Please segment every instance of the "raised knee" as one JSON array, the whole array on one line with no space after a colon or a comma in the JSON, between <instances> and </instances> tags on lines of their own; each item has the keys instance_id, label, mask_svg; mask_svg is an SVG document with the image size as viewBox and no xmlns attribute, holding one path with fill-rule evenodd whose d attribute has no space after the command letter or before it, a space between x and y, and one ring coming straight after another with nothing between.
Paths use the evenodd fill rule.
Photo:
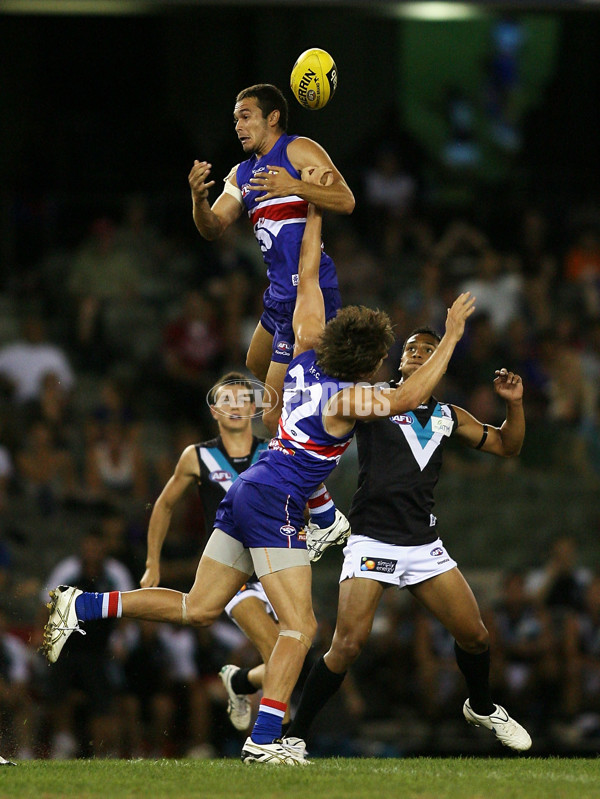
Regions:
<instances>
[{"instance_id":1,"label":"raised knee","mask_svg":"<svg viewBox=\"0 0 600 799\"><path fill-rule=\"evenodd\" d=\"M485 625L482 623L476 627L465 637L458 641L459 646L466 651L473 654L478 654L486 651L489 647L489 634Z\"/></svg>"},{"instance_id":2,"label":"raised knee","mask_svg":"<svg viewBox=\"0 0 600 799\"><path fill-rule=\"evenodd\" d=\"M342 636L336 637L332 645L332 653L334 652L337 659L343 662L346 667L352 664L359 656L365 644L365 640L362 636L358 636L354 634L348 634Z\"/></svg>"},{"instance_id":3,"label":"raised knee","mask_svg":"<svg viewBox=\"0 0 600 799\"><path fill-rule=\"evenodd\" d=\"M245 364L247 369L260 381L264 382L267 372L264 363L249 350L246 356L246 360Z\"/></svg>"},{"instance_id":4,"label":"raised knee","mask_svg":"<svg viewBox=\"0 0 600 799\"><path fill-rule=\"evenodd\" d=\"M207 627L213 624L219 616L221 612L214 611L200 606L196 606L188 600L186 611L186 618L183 622L196 627Z\"/></svg>"}]
</instances>

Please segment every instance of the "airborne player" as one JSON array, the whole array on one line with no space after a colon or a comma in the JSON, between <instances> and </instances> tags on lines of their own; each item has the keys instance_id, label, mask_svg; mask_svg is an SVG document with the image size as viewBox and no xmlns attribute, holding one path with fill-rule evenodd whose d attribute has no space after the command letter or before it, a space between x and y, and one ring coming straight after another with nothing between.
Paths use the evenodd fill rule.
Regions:
<instances>
[{"instance_id":1,"label":"airborne player","mask_svg":"<svg viewBox=\"0 0 600 799\"><path fill-rule=\"evenodd\" d=\"M281 389L294 347L292 320L297 294L299 256L309 203L315 203L320 209L343 214L352 213L356 201L346 182L323 147L311 139L287 134L288 104L281 91L271 84L257 84L238 92L234 109L235 132L248 159L232 168L225 180L223 191L211 207L208 200L209 189L216 183L210 179L211 163L196 160L189 175L193 206L193 218L199 232L206 240L215 240L246 211L249 216L266 265L270 283L263 296L264 310L253 335L246 358L246 365L258 379L266 383L266 396L279 398L262 418L271 433L275 431L281 408ZM325 487L321 485L310 499L311 523L309 531L330 543L341 543L349 533L348 521L335 507ZM324 299L326 320L333 318L341 306L335 264L322 248L319 271L319 280ZM325 167L330 175L327 186L301 180L302 170L309 167Z\"/></svg>"}]
</instances>

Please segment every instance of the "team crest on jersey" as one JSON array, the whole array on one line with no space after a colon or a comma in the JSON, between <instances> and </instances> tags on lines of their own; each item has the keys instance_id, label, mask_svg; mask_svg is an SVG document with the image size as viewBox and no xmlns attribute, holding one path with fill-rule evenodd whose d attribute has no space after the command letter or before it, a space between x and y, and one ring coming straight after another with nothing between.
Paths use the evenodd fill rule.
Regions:
<instances>
[{"instance_id":1,"label":"team crest on jersey","mask_svg":"<svg viewBox=\"0 0 600 799\"><path fill-rule=\"evenodd\" d=\"M233 475L229 472L225 470L217 470L209 473L209 478L210 480L218 483L230 481L233 479Z\"/></svg>"},{"instance_id":2,"label":"team crest on jersey","mask_svg":"<svg viewBox=\"0 0 600 799\"><path fill-rule=\"evenodd\" d=\"M438 557L444 554L444 550L438 547L433 549L429 554L433 557Z\"/></svg>"},{"instance_id":3,"label":"team crest on jersey","mask_svg":"<svg viewBox=\"0 0 600 799\"><path fill-rule=\"evenodd\" d=\"M412 425L414 422L414 418L409 415L397 415L390 417L391 421L397 424L404 425Z\"/></svg>"},{"instance_id":4,"label":"team crest on jersey","mask_svg":"<svg viewBox=\"0 0 600 799\"><path fill-rule=\"evenodd\" d=\"M393 574L396 568L397 560L373 557L363 556L361 559L361 565L360 567L361 571L376 572L380 573Z\"/></svg>"},{"instance_id":5,"label":"team crest on jersey","mask_svg":"<svg viewBox=\"0 0 600 799\"><path fill-rule=\"evenodd\" d=\"M280 527L280 533L285 536L289 538L293 537L297 532L296 528L290 524L285 524Z\"/></svg>"}]
</instances>

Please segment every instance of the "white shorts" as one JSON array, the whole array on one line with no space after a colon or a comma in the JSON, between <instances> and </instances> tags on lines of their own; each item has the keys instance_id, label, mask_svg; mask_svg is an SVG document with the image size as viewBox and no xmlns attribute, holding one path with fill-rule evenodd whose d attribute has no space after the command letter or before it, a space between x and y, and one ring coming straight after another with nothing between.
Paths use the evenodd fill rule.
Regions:
<instances>
[{"instance_id":1,"label":"white shorts","mask_svg":"<svg viewBox=\"0 0 600 799\"><path fill-rule=\"evenodd\" d=\"M439 538L432 543L416 546L398 546L378 541L366 536L351 534L343 551L344 559L339 582L352 577L368 578L400 587L417 584L452 569L457 566L456 562L450 557Z\"/></svg>"},{"instance_id":2,"label":"white shorts","mask_svg":"<svg viewBox=\"0 0 600 799\"><path fill-rule=\"evenodd\" d=\"M234 596L225 607L225 611L235 624L235 621L232 616L233 609L241 602L252 597L259 599L265 605L265 609L267 613L277 620L276 614L269 601L262 585L259 581L246 583Z\"/></svg>"}]
</instances>

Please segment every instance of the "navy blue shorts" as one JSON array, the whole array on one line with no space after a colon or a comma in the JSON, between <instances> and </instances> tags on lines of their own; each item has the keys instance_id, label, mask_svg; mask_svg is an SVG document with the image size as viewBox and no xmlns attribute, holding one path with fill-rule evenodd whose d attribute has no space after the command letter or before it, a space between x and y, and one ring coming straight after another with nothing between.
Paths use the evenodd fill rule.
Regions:
<instances>
[{"instance_id":1,"label":"navy blue shorts","mask_svg":"<svg viewBox=\"0 0 600 799\"><path fill-rule=\"evenodd\" d=\"M306 537L304 529L304 508L288 494L269 486L263 486L238 479L233 484L219 505L215 519L214 526L242 543L245 548L260 548L265 547L306 549Z\"/></svg>"},{"instance_id":2,"label":"navy blue shorts","mask_svg":"<svg viewBox=\"0 0 600 799\"><path fill-rule=\"evenodd\" d=\"M270 291L268 288L263 295L263 303L264 311L261 317L260 322L264 329L273 336L272 361L289 364L293 356L294 338L292 322L295 305L295 300L284 302L273 300L270 295ZM341 307L341 298L338 288L324 288L322 291L324 300L326 321L334 318Z\"/></svg>"}]
</instances>

